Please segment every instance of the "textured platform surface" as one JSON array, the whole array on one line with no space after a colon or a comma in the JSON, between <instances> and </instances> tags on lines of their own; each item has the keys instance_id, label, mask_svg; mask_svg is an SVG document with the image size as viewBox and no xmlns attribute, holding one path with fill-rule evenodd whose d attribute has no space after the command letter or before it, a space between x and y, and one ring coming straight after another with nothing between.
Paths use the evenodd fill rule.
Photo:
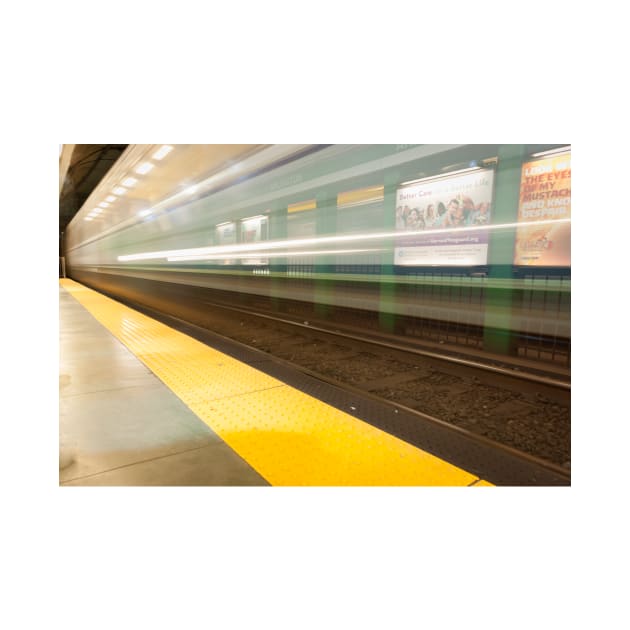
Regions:
<instances>
[{"instance_id":1,"label":"textured platform surface","mask_svg":"<svg viewBox=\"0 0 630 630\"><path fill-rule=\"evenodd\" d=\"M70 280L61 280L62 289L73 298L136 357L144 364L146 371L134 375L136 379L156 377L172 391L180 402L202 421L263 479L273 485L430 485L465 486L481 484L482 479L347 413L138 312ZM204 446L205 435L195 433L183 442L187 445L177 451ZM155 414L157 425L167 424L170 412L167 406L158 404L164 415ZM148 393L140 380L136 393L141 398ZM163 443L149 446L158 450L149 460L160 456ZM112 429L112 441L120 440L119 433ZM150 475L146 466L141 473ZM126 415L119 409L114 415Z\"/></svg>"},{"instance_id":2,"label":"textured platform surface","mask_svg":"<svg viewBox=\"0 0 630 630\"><path fill-rule=\"evenodd\" d=\"M60 289L60 484L67 485L267 485L265 480L231 449L143 364L64 289Z\"/></svg>"}]
</instances>

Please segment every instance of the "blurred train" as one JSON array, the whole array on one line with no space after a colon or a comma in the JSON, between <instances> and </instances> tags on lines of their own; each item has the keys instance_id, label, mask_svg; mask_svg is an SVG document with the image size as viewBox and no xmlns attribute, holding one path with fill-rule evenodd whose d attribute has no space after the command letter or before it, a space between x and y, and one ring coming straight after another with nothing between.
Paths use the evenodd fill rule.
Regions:
<instances>
[{"instance_id":1,"label":"blurred train","mask_svg":"<svg viewBox=\"0 0 630 630\"><path fill-rule=\"evenodd\" d=\"M529 145L130 145L80 209L62 237L67 275L89 286L200 323L212 303L240 305L342 327L362 327L382 335L493 356L518 358L570 369L570 146L565 144Z\"/></svg>"}]
</instances>

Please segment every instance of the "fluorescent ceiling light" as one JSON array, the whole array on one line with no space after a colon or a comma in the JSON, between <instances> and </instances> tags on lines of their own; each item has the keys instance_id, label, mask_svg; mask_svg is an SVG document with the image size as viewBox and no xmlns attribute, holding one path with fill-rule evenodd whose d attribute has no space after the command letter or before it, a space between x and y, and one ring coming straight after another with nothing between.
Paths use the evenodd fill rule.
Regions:
<instances>
[{"instance_id":1,"label":"fluorescent ceiling light","mask_svg":"<svg viewBox=\"0 0 630 630\"><path fill-rule=\"evenodd\" d=\"M137 179L132 177L129 177L124 180L121 183L125 186L129 187L133 187L138 181Z\"/></svg>"},{"instance_id":2,"label":"fluorescent ceiling light","mask_svg":"<svg viewBox=\"0 0 630 630\"><path fill-rule=\"evenodd\" d=\"M109 196L105 198L105 201L110 202L114 202L117 198L117 197L113 195L109 195Z\"/></svg>"},{"instance_id":3,"label":"fluorescent ceiling light","mask_svg":"<svg viewBox=\"0 0 630 630\"><path fill-rule=\"evenodd\" d=\"M93 217L89 216L87 218L86 216L84 220L87 221L92 221L93 219Z\"/></svg>"},{"instance_id":4,"label":"fluorescent ceiling light","mask_svg":"<svg viewBox=\"0 0 630 630\"><path fill-rule=\"evenodd\" d=\"M564 153L570 152L572 146L568 146L560 147L555 149L551 149L546 151L539 152L532 154L532 157L536 157L547 156Z\"/></svg>"},{"instance_id":5,"label":"fluorescent ceiling light","mask_svg":"<svg viewBox=\"0 0 630 630\"><path fill-rule=\"evenodd\" d=\"M142 175L147 173L153 169L154 165L150 162L145 162L141 164L135 169L135 172Z\"/></svg>"},{"instance_id":6,"label":"fluorescent ceiling light","mask_svg":"<svg viewBox=\"0 0 630 630\"><path fill-rule=\"evenodd\" d=\"M113 192L117 195L124 195L127 191L127 189L123 187L117 187L113 189Z\"/></svg>"},{"instance_id":7,"label":"fluorescent ceiling light","mask_svg":"<svg viewBox=\"0 0 630 630\"><path fill-rule=\"evenodd\" d=\"M105 208L109 207L110 204L106 202L102 202L98 204L101 208Z\"/></svg>"},{"instance_id":8,"label":"fluorescent ceiling light","mask_svg":"<svg viewBox=\"0 0 630 630\"><path fill-rule=\"evenodd\" d=\"M170 145L163 145L160 149L153 154L152 158L156 160L161 160L173 150L173 147Z\"/></svg>"},{"instance_id":9,"label":"fluorescent ceiling light","mask_svg":"<svg viewBox=\"0 0 630 630\"><path fill-rule=\"evenodd\" d=\"M430 176L414 180L407 181L402 183L401 186L413 184L447 178L459 174L481 170L481 168L477 166L467 168L444 173L438 175Z\"/></svg>"}]
</instances>

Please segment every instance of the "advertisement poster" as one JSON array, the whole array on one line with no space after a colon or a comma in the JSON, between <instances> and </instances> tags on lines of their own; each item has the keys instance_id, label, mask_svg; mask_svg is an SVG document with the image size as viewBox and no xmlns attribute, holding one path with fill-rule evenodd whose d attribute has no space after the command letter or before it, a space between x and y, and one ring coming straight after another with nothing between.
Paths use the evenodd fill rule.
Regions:
<instances>
[{"instance_id":1,"label":"advertisement poster","mask_svg":"<svg viewBox=\"0 0 630 630\"><path fill-rule=\"evenodd\" d=\"M482 265L487 263L489 231L481 228L491 223L494 173L493 169L476 169L471 172L444 178L420 182L402 187L397 191L396 208L396 230L402 234L396 240L394 264L401 265Z\"/></svg>"},{"instance_id":2,"label":"advertisement poster","mask_svg":"<svg viewBox=\"0 0 630 630\"><path fill-rule=\"evenodd\" d=\"M570 153L524 163L522 170L517 230L514 261L514 265L545 266L570 266L571 262L570 240L571 232L571 172Z\"/></svg>"}]
</instances>

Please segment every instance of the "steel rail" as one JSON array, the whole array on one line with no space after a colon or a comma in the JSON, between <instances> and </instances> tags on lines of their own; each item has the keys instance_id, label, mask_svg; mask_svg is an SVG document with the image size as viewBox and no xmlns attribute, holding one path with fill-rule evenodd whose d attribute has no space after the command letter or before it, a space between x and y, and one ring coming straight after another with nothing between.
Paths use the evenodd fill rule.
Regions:
<instances>
[{"instance_id":1,"label":"steel rail","mask_svg":"<svg viewBox=\"0 0 630 630\"><path fill-rule=\"evenodd\" d=\"M503 368L475 361L406 346L394 343L334 330L286 319L252 310L240 308L203 300L202 303L212 306L270 320L297 327L303 328L325 334L374 345L389 349L435 359L440 361L453 363L467 367L495 373L519 380L525 380L570 391L571 387L570 382L521 371L516 372L512 369Z\"/></svg>"}]
</instances>

